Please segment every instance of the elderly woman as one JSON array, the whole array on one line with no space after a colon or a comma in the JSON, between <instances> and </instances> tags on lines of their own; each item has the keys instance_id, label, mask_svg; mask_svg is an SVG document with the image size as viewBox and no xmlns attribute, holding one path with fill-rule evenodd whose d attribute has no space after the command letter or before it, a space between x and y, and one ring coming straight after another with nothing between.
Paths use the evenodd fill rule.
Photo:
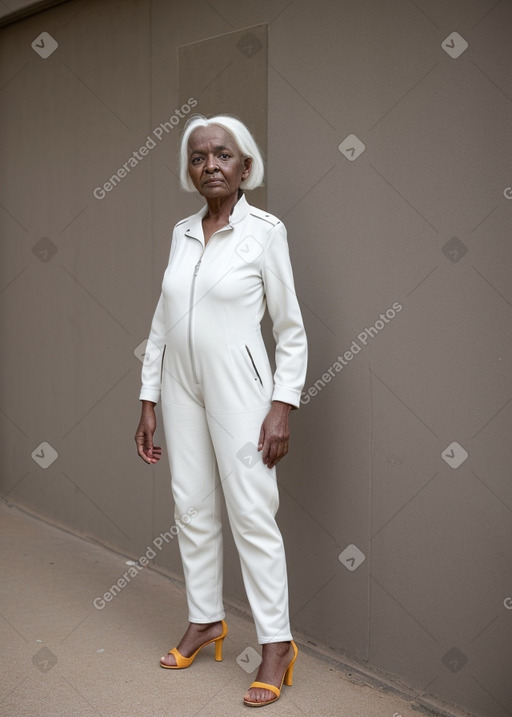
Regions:
<instances>
[{"instance_id":1,"label":"elderly woman","mask_svg":"<svg viewBox=\"0 0 512 717\"><path fill-rule=\"evenodd\" d=\"M261 185L265 173L260 152L247 127L235 117L193 115L186 124L181 141L181 184L185 190L198 192L207 202L199 212L179 222L174 228L169 260L147 343L161 360L146 361L142 368L141 417L135 437L140 458L152 465L161 458L161 448L152 444L156 425L154 406L160 400L169 457L176 521L188 513L189 521L181 526L178 539L187 588L189 626L178 645L160 660L161 667L178 670L189 666L203 646L215 643L215 659L222 660L222 644L227 633L222 597L222 567L221 492L241 563L244 584L262 649L262 659L256 679L243 699L247 706L262 706L278 700L283 683L291 685L297 649L290 632L286 567L282 537L274 519L279 504L275 465L288 453L288 413L299 406L306 371L307 351L305 332L295 291L284 225L275 216L249 205L243 192ZM273 324L276 369L273 376L259 326L267 307Z\"/></svg>"}]
</instances>

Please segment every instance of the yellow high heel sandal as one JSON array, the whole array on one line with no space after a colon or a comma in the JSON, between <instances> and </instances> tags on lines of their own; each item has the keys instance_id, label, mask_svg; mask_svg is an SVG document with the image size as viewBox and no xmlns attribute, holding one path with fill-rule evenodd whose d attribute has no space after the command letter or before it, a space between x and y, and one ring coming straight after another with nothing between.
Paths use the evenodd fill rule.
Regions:
<instances>
[{"instance_id":1,"label":"yellow high heel sandal","mask_svg":"<svg viewBox=\"0 0 512 717\"><path fill-rule=\"evenodd\" d=\"M224 620L222 620L222 633L216 638L211 639L204 643L189 657L182 656L176 647L167 653L173 655L176 661L176 665L168 665L160 663L161 667L169 669L183 669L190 666L201 649L207 645L215 642L215 661L222 661L222 655L223 643L228 631L227 626Z\"/></svg>"},{"instance_id":2,"label":"yellow high heel sandal","mask_svg":"<svg viewBox=\"0 0 512 717\"><path fill-rule=\"evenodd\" d=\"M249 689L253 688L253 687L265 689L271 691L275 696L273 699L265 701L253 701L244 699L244 704L251 707L261 707L273 703L279 699L283 683L288 686L292 686L293 682L293 674L294 664L298 655L298 649L294 641L290 641L294 651L294 656L285 671L279 688L273 685L257 681L256 681L251 684Z\"/></svg>"}]
</instances>

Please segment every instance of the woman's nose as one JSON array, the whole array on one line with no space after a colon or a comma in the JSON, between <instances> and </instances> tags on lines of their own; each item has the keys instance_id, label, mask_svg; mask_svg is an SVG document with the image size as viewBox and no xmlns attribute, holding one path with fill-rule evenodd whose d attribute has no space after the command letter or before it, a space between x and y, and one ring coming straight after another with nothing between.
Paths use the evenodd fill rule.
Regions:
<instances>
[{"instance_id":1,"label":"woman's nose","mask_svg":"<svg viewBox=\"0 0 512 717\"><path fill-rule=\"evenodd\" d=\"M205 166L205 170L208 172L215 172L218 167L215 157L212 155L208 155L206 159Z\"/></svg>"}]
</instances>

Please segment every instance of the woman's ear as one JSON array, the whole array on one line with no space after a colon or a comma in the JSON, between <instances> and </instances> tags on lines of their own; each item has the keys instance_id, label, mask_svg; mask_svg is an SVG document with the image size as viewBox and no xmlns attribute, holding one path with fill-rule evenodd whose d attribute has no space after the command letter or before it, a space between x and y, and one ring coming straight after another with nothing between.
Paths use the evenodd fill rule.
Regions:
<instances>
[{"instance_id":1,"label":"woman's ear","mask_svg":"<svg viewBox=\"0 0 512 717\"><path fill-rule=\"evenodd\" d=\"M249 177L252 166L252 157L248 157L244 158L244 168L242 172L242 177L244 180L248 178Z\"/></svg>"}]
</instances>

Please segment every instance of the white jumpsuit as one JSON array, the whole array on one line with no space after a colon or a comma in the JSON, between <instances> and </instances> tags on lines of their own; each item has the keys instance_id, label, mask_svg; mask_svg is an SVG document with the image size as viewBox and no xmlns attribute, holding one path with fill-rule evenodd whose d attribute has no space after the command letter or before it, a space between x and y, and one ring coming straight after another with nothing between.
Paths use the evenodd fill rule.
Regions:
<instances>
[{"instance_id":1,"label":"white jumpsuit","mask_svg":"<svg viewBox=\"0 0 512 717\"><path fill-rule=\"evenodd\" d=\"M267 469L257 449L260 427L274 399L298 407L306 373L307 345L300 309L295 292L285 227L277 218L248 204L243 194L232 210L229 224L212 235L205 248L202 221L208 206L175 226L161 293L151 326L148 356L160 358L143 363L140 399L161 403L166 442L169 456L176 521L188 514L194 516L180 530L178 536L187 589L190 622L209 623L224 618L222 595L222 542L220 506L222 488L231 528L240 558L244 583L260 643L290 640L286 564L282 538L274 518L279 502L275 468ZM259 328L267 305L276 343L276 371L273 375Z\"/></svg>"}]
</instances>

